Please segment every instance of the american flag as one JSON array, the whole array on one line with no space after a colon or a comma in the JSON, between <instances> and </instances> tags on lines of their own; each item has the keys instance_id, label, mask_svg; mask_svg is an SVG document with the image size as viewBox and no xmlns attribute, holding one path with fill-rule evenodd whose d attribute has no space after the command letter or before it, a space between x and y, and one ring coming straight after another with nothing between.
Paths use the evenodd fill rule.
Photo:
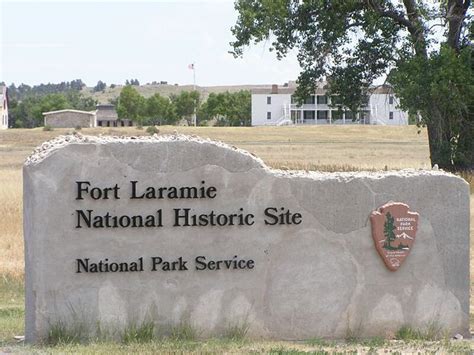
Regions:
<instances>
[{"instance_id":1,"label":"american flag","mask_svg":"<svg viewBox=\"0 0 474 355\"><path fill-rule=\"evenodd\" d=\"M194 70L194 63L188 65L188 69L193 70Z\"/></svg>"}]
</instances>

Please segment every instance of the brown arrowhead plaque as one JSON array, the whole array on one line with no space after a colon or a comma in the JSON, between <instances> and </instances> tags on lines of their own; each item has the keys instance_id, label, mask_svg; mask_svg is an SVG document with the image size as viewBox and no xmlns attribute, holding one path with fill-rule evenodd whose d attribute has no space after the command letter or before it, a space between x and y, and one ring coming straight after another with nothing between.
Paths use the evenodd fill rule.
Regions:
<instances>
[{"instance_id":1,"label":"brown arrowhead plaque","mask_svg":"<svg viewBox=\"0 0 474 355\"><path fill-rule=\"evenodd\" d=\"M409 211L409 206L403 203L397 202L389 202L371 213L370 217L372 230L372 236L377 250L389 270L394 271L398 270L409 254L413 246L416 236L419 217L418 213Z\"/></svg>"}]
</instances>

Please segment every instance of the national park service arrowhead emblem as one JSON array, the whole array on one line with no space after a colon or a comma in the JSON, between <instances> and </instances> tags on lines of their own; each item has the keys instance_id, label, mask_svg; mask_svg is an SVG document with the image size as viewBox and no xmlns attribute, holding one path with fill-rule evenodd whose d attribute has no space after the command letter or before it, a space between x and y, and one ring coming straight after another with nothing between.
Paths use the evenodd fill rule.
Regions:
<instances>
[{"instance_id":1,"label":"national park service arrowhead emblem","mask_svg":"<svg viewBox=\"0 0 474 355\"><path fill-rule=\"evenodd\" d=\"M397 271L409 254L415 241L419 217L418 213L409 211L409 206L403 203L397 202L389 202L371 213L370 217L372 230L372 236L377 250L389 270L393 271Z\"/></svg>"}]
</instances>

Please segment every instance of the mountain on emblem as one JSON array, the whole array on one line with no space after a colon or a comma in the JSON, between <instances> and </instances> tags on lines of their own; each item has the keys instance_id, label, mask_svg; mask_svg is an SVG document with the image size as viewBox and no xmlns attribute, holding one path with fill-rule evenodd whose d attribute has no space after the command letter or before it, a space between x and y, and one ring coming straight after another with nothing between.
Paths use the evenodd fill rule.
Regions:
<instances>
[{"instance_id":1,"label":"mountain on emblem","mask_svg":"<svg viewBox=\"0 0 474 355\"><path fill-rule=\"evenodd\" d=\"M400 202L389 202L371 213L370 217L372 229L372 236L377 250L389 270L396 271L402 264L409 254L415 240L418 225L419 213L409 211L409 206Z\"/></svg>"}]
</instances>

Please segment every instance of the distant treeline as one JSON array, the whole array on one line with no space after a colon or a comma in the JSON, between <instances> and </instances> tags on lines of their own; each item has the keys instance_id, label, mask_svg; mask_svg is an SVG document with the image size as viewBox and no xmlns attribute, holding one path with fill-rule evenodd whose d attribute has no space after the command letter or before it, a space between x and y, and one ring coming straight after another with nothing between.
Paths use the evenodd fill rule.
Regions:
<instances>
[{"instance_id":1,"label":"distant treeline","mask_svg":"<svg viewBox=\"0 0 474 355\"><path fill-rule=\"evenodd\" d=\"M196 116L197 125L208 125L212 119L213 125L222 126L249 126L251 123L251 96L249 91L242 90L235 93L211 93L205 102L201 102L201 97L199 91L183 91L178 94L171 94L169 98L161 95L157 93L148 98L143 97L133 86L129 85L123 88L115 103L119 117L132 119L140 125L152 125L175 124L184 119L191 126Z\"/></svg>"},{"instance_id":2,"label":"distant treeline","mask_svg":"<svg viewBox=\"0 0 474 355\"><path fill-rule=\"evenodd\" d=\"M168 97L156 94L148 98L143 97L134 87L139 85L138 80L132 80L121 91L119 97L110 102L116 105L119 118L128 118L134 120L137 125L152 125L175 124L184 119L191 125L195 116L198 125L206 125L212 120L214 125L223 126L248 126L251 122L251 96L249 91L241 91L234 93L225 92L217 94L211 93L206 101L202 102L200 93L196 91L183 91L178 94L172 94ZM13 83L8 88L10 125L15 128L31 128L43 125L43 112L65 109L72 109L88 111L94 110L98 102L91 97L84 96L81 91L85 86L81 79L56 84L43 84L32 86L22 84L17 87ZM104 91L107 85L100 80L92 91Z\"/></svg>"},{"instance_id":3,"label":"distant treeline","mask_svg":"<svg viewBox=\"0 0 474 355\"><path fill-rule=\"evenodd\" d=\"M81 79L77 79L69 82L62 82L58 84L49 83L32 86L22 84L17 87L13 83L8 87L9 121L11 126L15 128L31 128L43 125L43 112L65 109L72 109L88 111L94 110L97 103L96 100L90 97L86 97L80 92L85 85Z\"/></svg>"}]
</instances>

